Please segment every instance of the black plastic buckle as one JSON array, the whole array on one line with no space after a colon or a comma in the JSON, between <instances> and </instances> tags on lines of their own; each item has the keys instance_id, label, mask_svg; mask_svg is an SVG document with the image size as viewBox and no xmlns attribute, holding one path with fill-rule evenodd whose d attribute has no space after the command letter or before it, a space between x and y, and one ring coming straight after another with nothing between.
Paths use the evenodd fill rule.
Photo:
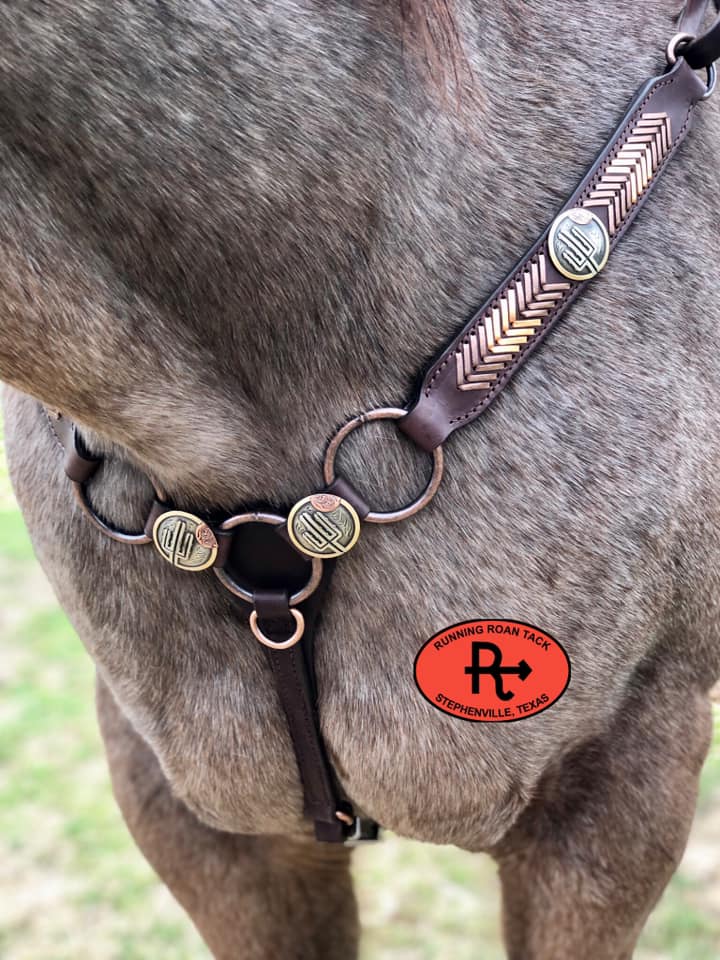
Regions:
<instances>
[{"instance_id":1,"label":"black plastic buckle","mask_svg":"<svg viewBox=\"0 0 720 960\"><path fill-rule=\"evenodd\" d=\"M352 845L357 843L378 841L380 838L380 826L373 820L359 816L355 816L352 825L347 825L347 833L344 840L344 845Z\"/></svg>"}]
</instances>

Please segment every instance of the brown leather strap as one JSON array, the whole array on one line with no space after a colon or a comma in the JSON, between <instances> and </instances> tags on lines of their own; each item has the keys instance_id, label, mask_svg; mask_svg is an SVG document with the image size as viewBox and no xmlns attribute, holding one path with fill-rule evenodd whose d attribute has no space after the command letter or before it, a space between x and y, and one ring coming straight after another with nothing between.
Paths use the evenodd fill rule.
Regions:
<instances>
[{"instance_id":1,"label":"brown leather strap","mask_svg":"<svg viewBox=\"0 0 720 960\"><path fill-rule=\"evenodd\" d=\"M720 57L720 17L718 17L713 25L707 32L685 46L678 47L678 52L680 56L684 57L688 64L694 69L710 68Z\"/></svg>"},{"instance_id":2,"label":"brown leather strap","mask_svg":"<svg viewBox=\"0 0 720 960\"><path fill-rule=\"evenodd\" d=\"M678 19L678 31L696 36L700 34L709 9L711 5L710 0L687 0L684 8Z\"/></svg>"},{"instance_id":3,"label":"brown leather strap","mask_svg":"<svg viewBox=\"0 0 720 960\"><path fill-rule=\"evenodd\" d=\"M317 592L303 607L305 629L302 639L289 649L281 650L264 647L274 678L280 701L285 713L303 787L305 816L313 821L316 839L323 842L343 843L350 839L375 839L378 829L376 823L355 816L351 805L342 795L335 780L320 731L314 673L312 639L319 608ZM296 624L290 612L287 590L256 590L254 595L259 627L266 638L280 644L293 634ZM325 588L333 565L328 564Z\"/></svg>"},{"instance_id":4,"label":"brown leather strap","mask_svg":"<svg viewBox=\"0 0 720 960\"><path fill-rule=\"evenodd\" d=\"M168 505L154 498L151 508L144 526L144 532L149 539L152 539L154 526L159 517L168 509Z\"/></svg>"},{"instance_id":5,"label":"brown leather strap","mask_svg":"<svg viewBox=\"0 0 720 960\"><path fill-rule=\"evenodd\" d=\"M52 413L46 410L45 412L56 440L62 448L64 455L64 470L69 479L75 483L84 484L91 478L100 465L101 461L90 456L85 448L74 424L59 413Z\"/></svg>"},{"instance_id":6,"label":"brown leather strap","mask_svg":"<svg viewBox=\"0 0 720 960\"><path fill-rule=\"evenodd\" d=\"M574 281L561 274L552 263L548 248L549 228L426 373L419 396L407 416L398 422L401 429L426 451L434 450L455 430L480 417L589 281ZM706 92L706 86L682 58L670 72L647 83L585 179L562 209L583 207L600 217L610 236L610 249L614 248L649 195L662 170L688 132L693 108Z\"/></svg>"},{"instance_id":7,"label":"brown leather strap","mask_svg":"<svg viewBox=\"0 0 720 960\"><path fill-rule=\"evenodd\" d=\"M338 496L350 503L355 509L360 519L364 520L370 512L370 507L361 495L351 483L347 479L339 475L325 488L325 492Z\"/></svg>"}]
</instances>

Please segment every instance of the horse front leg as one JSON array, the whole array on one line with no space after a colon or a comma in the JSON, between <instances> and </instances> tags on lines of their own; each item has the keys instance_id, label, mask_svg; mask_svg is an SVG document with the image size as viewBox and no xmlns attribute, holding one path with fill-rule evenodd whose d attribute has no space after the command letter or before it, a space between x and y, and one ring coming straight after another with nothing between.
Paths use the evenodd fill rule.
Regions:
<instances>
[{"instance_id":1,"label":"horse front leg","mask_svg":"<svg viewBox=\"0 0 720 960\"><path fill-rule=\"evenodd\" d=\"M589 744L570 757L542 784L538 797L494 853L499 862L504 904L504 932L510 960L553 960L581 956L590 960L629 960L646 919L678 865L684 849L694 813L700 771L709 746L711 726L709 701L705 693L672 688L657 675L632 699L604 738Z\"/></svg>"},{"instance_id":2,"label":"horse front leg","mask_svg":"<svg viewBox=\"0 0 720 960\"><path fill-rule=\"evenodd\" d=\"M99 720L108 758L115 796L136 844L193 921L217 960L353 960L357 952L358 924L349 866L350 855L347 849L317 843L312 839L275 836L244 836L216 831L204 825L172 794L153 753L124 717L106 686L98 679L97 695Z\"/></svg>"}]
</instances>

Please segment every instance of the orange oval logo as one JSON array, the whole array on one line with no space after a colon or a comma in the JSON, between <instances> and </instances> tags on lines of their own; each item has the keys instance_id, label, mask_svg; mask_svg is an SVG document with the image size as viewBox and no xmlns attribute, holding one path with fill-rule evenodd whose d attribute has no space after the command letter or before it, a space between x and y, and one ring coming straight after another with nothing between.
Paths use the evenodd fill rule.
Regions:
<instances>
[{"instance_id":1,"label":"orange oval logo","mask_svg":"<svg viewBox=\"0 0 720 960\"><path fill-rule=\"evenodd\" d=\"M416 657L414 670L416 683L423 696L437 709L461 719L477 722L510 722L536 715L554 704L566 690L570 681L570 661L563 647L548 634L534 626L517 621L484 619L463 622L442 630L425 643Z\"/></svg>"}]
</instances>

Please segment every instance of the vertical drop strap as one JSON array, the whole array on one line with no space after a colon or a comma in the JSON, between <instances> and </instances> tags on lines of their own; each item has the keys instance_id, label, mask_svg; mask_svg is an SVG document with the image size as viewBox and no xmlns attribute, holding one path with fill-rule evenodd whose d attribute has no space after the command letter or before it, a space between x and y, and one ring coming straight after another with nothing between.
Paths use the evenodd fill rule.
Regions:
<instances>
[{"instance_id":1,"label":"vertical drop strap","mask_svg":"<svg viewBox=\"0 0 720 960\"><path fill-rule=\"evenodd\" d=\"M342 798L331 769L320 731L312 663L312 636L315 616L307 615L302 639L285 649L279 648L296 631L296 622L289 604L287 590L257 590L254 594L254 605L257 616L257 624L265 638L278 648L265 644L264 648L273 673L280 701L286 716L304 793L304 814L313 821L316 839L325 842L342 843L352 839L376 839L378 827L375 823L355 816L351 804Z\"/></svg>"}]
</instances>

